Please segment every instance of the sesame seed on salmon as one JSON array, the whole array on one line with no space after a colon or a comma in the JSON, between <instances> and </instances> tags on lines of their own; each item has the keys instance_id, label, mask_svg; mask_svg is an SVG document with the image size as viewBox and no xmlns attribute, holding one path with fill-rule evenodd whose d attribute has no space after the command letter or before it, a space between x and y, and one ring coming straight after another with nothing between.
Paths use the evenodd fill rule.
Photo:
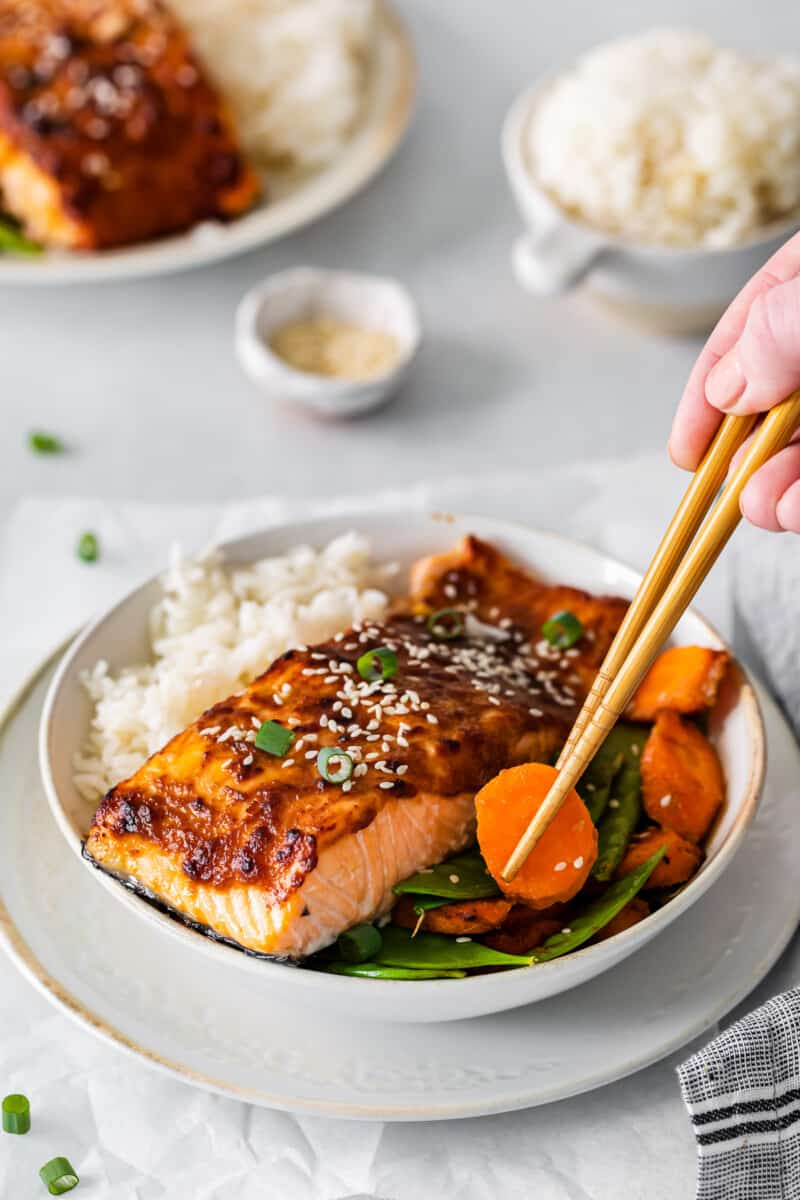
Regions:
<instances>
[{"instance_id":1,"label":"sesame seed on salmon","mask_svg":"<svg viewBox=\"0 0 800 1200\"><path fill-rule=\"evenodd\" d=\"M474 794L502 768L524 761L548 759L563 741L624 611L624 601L539 582L483 541L469 537L447 554L420 561L412 571L410 593L383 622L366 622L320 645L291 649L241 693L215 705L146 762L133 776L111 789L98 807L84 850L97 866L145 889L178 914L252 951L300 959L331 943L345 929L390 911L396 882L467 847L475 838ZM585 631L577 655L566 656L540 637L541 624L556 611L567 608L578 616ZM382 647L395 655L397 668L390 678L363 679L356 664L365 651ZM428 614L443 607L463 613L464 633L447 641L429 629ZM269 754L255 743L264 722L275 722L294 736L284 755ZM342 752L353 766L350 775L337 784L319 772L318 755L327 747Z\"/></svg>"}]
</instances>

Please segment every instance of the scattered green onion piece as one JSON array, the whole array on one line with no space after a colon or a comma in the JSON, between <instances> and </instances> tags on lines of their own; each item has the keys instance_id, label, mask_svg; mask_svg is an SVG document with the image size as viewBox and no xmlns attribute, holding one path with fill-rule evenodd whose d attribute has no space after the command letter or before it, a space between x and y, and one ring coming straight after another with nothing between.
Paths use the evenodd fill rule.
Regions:
<instances>
[{"instance_id":1,"label":"scattered green onion piece","mask_svg":"<svg viewBox=\"0 0 800 1200\"><path fill-rule=\"evenodd\" d=\"M21 1094L9 1094L2 1100L2 1125L4 1132L19 1135L27 1134L31 1128L30 1113L30 1105L27 1097Z\"/></svg>"},{"instance_id":2,"label":"scattered green onion piece","mask_svg":"<svg viewBox=\"0 0 800 1200\"><path fill-rule=\"evenodd\" d=\"M79 1178L68 1159L64 1157L55 1157L39 1169L39 1175L51 1195L61 1195L74 1189L79 1184Z\"/></svg>"},{"instance_id":3,"label":"scattered green onion piece","mask_svg":"<svg viewBox=\"0 0 800 1200\"><path fill-rule=\"evenodd\" d=\"M359 675L366 681L371 682L379 679L385 681L389 680L397 673L398 667L397 655L390 649L385 646L366 652L359 657L356 664Z\"/></svg>"},{"instance_id":4,"label":"scattered green onion piece","mask_svg":"<svg viewBox=\"0 0 800 1200\"><path fill-rule=\"evenodd\" d=\"M463 635L465 626L463 613L459 610L452 608L444 608L429 615L427 622L427 627L432 636L438 640L453 640Z\"/></svg>"},{"instance_id":5,"label":"scattered green onion piece","mask_svg":"<svg viewBox=\"0 0 800 1200\"><path fill-rule=\"evenodd\" d=\"M362 963L373 959L380 951L382 947L382 938L378 929L374 925L362 924L346 931L339 935L336 944L341 960L348 963Z\"/></svg>"},{"instance_id":6,"label":"scattered green onion piece","mask_svg":"<svg viewBox=\"0 0 800 1200\"><path fill-rule=\"evenodd\" d=\"M551 645L560 649L568 649L574 646L583 634L583 626L579 619L571 612L566 609L553 615L542 625L541 630L542 635Z\"/></svg>"},{"instance_id":7,"label":"scattered green onion piece","mask_svg":"<svg viewBox=\"0 0 800 1200\"><path fill-rule=\"evenodd\" d=\"M0 218L0 253L6 252L29 257L39 255L42 251L43 247L39 244L28 239L20 230L17 225L5 219Z\"/></svg>"},{"instance_id":8,"label":"scattered green onion piece","mask_svg":"<svg viewBox=\"0 0 800 1200\"><path fill-rule=\"evenodd\" d=\"M77 547L77 555L84 563L93 563L97 561L100 553L99 546L99 542L97 536L91 532L84 532L79 539Z\"/></svg>"},{"instance_id":9,"label":"scattered green onion piece","mask_svg":"<svg viewBox=\"0 0 800 1200\"><path fill-rule=\"evenodd\" d=\"M330 783L337 784L343 783L350 779L354 769L353 759L346 753L333 746L321 748L317 757L317 768L323 779Z\"/></svg>"},{"instance_id":10,"label":"scattered green onion piece","mask_svg":"<svg viewBox=\"0 0 800 1200\"><path fill-rule=\"evenodd\" d=\"M64 450L64 446L62 442L57 436L41 431L32 431L28 437L28 444L30 449L39 454L56 454L60 453Z\"/></svg>"},{"instance_id":11,"label":"scattered green onion piece","mask_svg":"<svg viewBox=\"0 0 800 1200\"><path fill-rule=\"evenodd\" d=\"M295 739L295 734L276 721L270 720L263 723L258 730L255 739L255 747L258 749L277 757L283 757Z\"/></svg>"}]
</instances>

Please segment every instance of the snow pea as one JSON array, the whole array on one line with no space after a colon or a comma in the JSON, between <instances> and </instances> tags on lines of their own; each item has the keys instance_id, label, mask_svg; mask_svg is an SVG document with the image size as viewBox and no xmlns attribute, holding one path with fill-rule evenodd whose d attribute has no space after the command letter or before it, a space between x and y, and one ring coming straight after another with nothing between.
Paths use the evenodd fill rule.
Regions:
<instances>
[{"instance_id":1,"label":"snow pea","mask_svg":"<svg viewBox=\"0 0 800 1200\"><path fill-rule=\"evenodd\" d=\"M648 730L631 727L631 731L623 756L623 763L613 782L607 807L598 827L598 856L591 874L597 881L606 882L610 880L623 858L632 835L640 819L642 811L640 766L640 755L648 735Z\"/></svg>"},{"instance_id":2,"label":"snow pea","mask_svg":"<svg viewBox=\"0 0 800 1200\"><path fill-rule=\"evenodd\" d=\"M430 896L408 895L413 904L413 910L418 919L417 923L412 932L412 936L416 936L422 926L427 913L446 906L452 903L451 900L434 896Z\"/></svg>"},{"instance_id":3,"label":"snow pea","mask_svg":"<svg viewBox=\"0 0 800 1200\"><path fill-rule=\"evenodd\" d=\"M360 963L372 959L380 949L382 941L380 932L374 925L362 924L345 931L337 937L336 948L340 958L346 963Z\"/></svg>"},{"instance_id":4,"label":"snow pea","mask_svg":"<svg viewBox=\"0 0 800 1200\"><path fill-rule=\"evenodd\" d=\"M648 860L609 887L604 894L589 904L583 912L571 919L567 928L549 938L536 951L536 962L545 962L576 950L613 919L642 889L665 852L666 847L661 847Z\"/></svg>"},{"instance_id":5,"label":"snow pea","mask_svg":"<svg viewBox=\"0 0 800 1200\"><path fill-rule=\"evenodd\" d=\"M500 896L499 888L489 874L480 852L476 849L456 856L427 870L418 872L395 886L393 890L398 895L406 894L438 897L447 900L470 900Z\"/></svg>"},{"instance_id":6,"label":"snow pea","mask_svg":"<svg viewBox=\"0 0 800 1200\"><path fill-rule=\"evenodd\" d=\"M324 969L327 973L355 977L401 980L419 980L449 978L465 978L465 970L455 970L431 968L421 969L416 969L404 967L396 967L374 962L362 963L334 963L327 965Z\"/></svg>"},{"instance_id":7,"label":"snow pea","mask_svg":"<svg viewBox=\"0 0 800 1200\"><path fill-rule=\"evenodd\" d=\"M619 722L612 730L596 753L577 786L577 790L587 807L594 823L598 823L605 810L610 798L612 784L625 759L633 740L640 734L640 729L625 722Z\"/></svg>"},{"instance_id":8,"label":"snow pea","mask_svg":"<svg viewBox=\"0 0 800 1200\"><path fill-rule=\"evenodd\" d=\"M411 931L390 925L382 929L383 943L381 953L375 956L375 962L391 966L418 969L467 969L498 965L503 966L529 966L535 960L533 955L519 956L502 953L469 938L457 938L447 935L422 932L413 937Z\"/></svg>"}]
</instances>

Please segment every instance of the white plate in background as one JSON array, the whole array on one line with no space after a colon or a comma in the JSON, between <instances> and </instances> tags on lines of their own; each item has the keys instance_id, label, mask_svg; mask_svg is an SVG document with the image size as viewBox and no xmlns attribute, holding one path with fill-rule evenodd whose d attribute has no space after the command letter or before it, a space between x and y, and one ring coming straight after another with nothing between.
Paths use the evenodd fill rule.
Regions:
<instances>
[{"instance_id":1,"label":"white plate in background","mask_svg":"<svg viewBox=\"0 0 800 1200\"><path fill-rule=\"evenodd\" d=\"M386 0L379 6L379 25L369 70L363 116L340 155L330 165L315 172L291 176L268 172L268 195L262 203L228 223L206 223L182 234L116 249L93 252L48 251L31 259L0 254L0 285L91 283L170 273L219 261L267 244L300 229L355 195L385 164L399 145L412 117L416 85L416 64L413 48L405 28Z\"/></svg>"}]
</instances>

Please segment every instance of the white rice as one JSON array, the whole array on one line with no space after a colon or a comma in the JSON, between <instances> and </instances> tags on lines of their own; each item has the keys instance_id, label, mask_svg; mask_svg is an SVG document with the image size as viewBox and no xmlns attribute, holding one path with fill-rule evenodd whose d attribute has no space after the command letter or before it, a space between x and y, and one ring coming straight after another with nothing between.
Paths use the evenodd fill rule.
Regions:
<instances>
[{"instance_id":1,"label":"white rice","mask_svg":"<svg viewBox=\"0 0 800 1200\"><path fill-rule=\"evenodd\" d=\"M170 0L173 8L188 30L195 50L227 100L245 151L256 165L287 164L296 167L317 167L332 161L342 148L361 115L365 90L365 73L374 34L375 0Z\"/></svg>"},{"instance_id":2,"label":"white rice","mask_svg":"<svg viewBox=\"0 0 800 1200\"><path fill-rule=\"evenodd\" d=\"M218 552L212 551L193 559L184 559L177 550L162 581L163 596L149 614L153 661L112 673L102 660L83 679L94 708L88 740L75 760L75 784L85 798L95 803L111 786L132 774L152 754L211 705L242 689L288 648L327 639L361 621L380 619L387 609L386 587L394 568L374 565L368 540L352 532L332 541L319 552L302 545L283 557L266 558L248 567L226 570Z\"/></svg>"},{"instance_id":3,"label":"white rice","mask_svg":"<svg viewBox=\"0 0 800 1200\"><path fill-rule=\"evenodd\" d=\"M641 241L678 245L729 246L746 238L765 224L800 208L800 59L786 56L757 57L718 47L704 34L659 28L646 34L596 47L554 83L537 108L528 130L527 149L532 173L564 210L591 225Z\"/></svg>"}]
</instances>

